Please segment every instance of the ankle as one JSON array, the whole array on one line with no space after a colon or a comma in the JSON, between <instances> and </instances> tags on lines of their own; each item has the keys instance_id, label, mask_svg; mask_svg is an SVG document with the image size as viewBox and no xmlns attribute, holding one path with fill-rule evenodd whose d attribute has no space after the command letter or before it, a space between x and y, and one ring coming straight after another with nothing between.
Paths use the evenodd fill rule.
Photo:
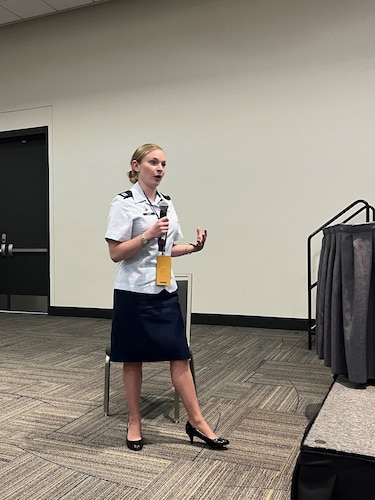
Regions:
<instances>
[{"instance_id":1,"label":"ankle","mask_svg":"<svg viewBox=\"0 0 375 500\"><path fill-rule=\"evenodd\" d=\"M207 425L203 417L202 416L198 417L190 416L188 414L188 420L192 426L198 429L200 427L205 425L205 424Z\"/></svg>"},{"instance_id":2,"label":"ankle","mask_svg":"<svg viewBox=\"0 0 375 500\"><path fill-rule=\"evenodd\" d=\"M207 437L211 439L215 439L217 436L211 429L207 422L202 418L194 419L190 419L189 417L189 421L192 426L193 427L199 431Z\"/></svg>"},{"instance_id":3,"label":"ankle","mask_svg":"<svg viewBox=\"0 0 375 500\"><path fill-rule=\"evenodd\" d=\"M142 438L142 434L141 423L139 420L136 420L130 421L130 418L127 425L127 437L130 441L139 440Z\"/></svg>"},{"instance_id":4,"label":"ankle","mask_svg":"<svg viewBox=\"0 0 375 500\"><path fill-rule=\"evenodd\" d=\"M141 420L139 419L129 419L127 424L128 428L131 427L134 429L135 428L141 428Z\"/></svg>"}]
</instances>

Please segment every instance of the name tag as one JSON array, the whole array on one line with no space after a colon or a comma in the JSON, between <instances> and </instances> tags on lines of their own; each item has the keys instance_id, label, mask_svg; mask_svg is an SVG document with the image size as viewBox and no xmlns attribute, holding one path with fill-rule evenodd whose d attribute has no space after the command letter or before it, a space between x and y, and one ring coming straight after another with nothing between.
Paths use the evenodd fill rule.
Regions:
<instances>
[{"instance_id":1,"label":"name tag","mask_svg":"<svg viewBox=\"0 0 375 500\"><path fill-rule=\"evenodd\" d=\"M170 285L171 279L171 256L162 255L157 256L156 273L156 284L160 286L166 286Z\"/></svg>"}]
</instances>

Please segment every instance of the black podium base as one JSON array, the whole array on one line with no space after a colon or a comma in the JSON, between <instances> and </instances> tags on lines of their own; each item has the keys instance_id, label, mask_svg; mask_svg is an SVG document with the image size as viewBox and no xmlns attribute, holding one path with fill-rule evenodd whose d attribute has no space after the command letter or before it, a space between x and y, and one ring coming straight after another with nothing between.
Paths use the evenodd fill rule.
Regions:
<instances>
[{"instance_id":1,"label":"black podium base","mask_svg":"<svg viewBox=\"0 0 375 500\"><path fill-rule=\"evenodd\" d=\"M375 386L369 384L363 389L354 388L340 375L332 386L319 412L307 429L301 444L301 448L294 472L291 491L291 500L363 500L375 498Z\"/></svg>"}]
</instances>

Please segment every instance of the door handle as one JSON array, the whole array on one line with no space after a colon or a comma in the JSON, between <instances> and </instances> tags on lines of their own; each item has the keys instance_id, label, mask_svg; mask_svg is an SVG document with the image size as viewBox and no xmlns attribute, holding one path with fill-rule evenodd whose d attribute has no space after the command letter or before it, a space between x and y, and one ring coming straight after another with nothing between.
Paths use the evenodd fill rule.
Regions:
<instances>
[{"instance_id":1,"label":"door handle","mask_svg":"<svg viewBox=\"0 0 375 500\"><path fill-rule=\"evenodd\" d=\"M14 248L14 246L12 243L8 244L8 256L13 257L15 253L21 254L34 253L48 253L48 249L46 248Z\"/></svg>"}]
</instances>

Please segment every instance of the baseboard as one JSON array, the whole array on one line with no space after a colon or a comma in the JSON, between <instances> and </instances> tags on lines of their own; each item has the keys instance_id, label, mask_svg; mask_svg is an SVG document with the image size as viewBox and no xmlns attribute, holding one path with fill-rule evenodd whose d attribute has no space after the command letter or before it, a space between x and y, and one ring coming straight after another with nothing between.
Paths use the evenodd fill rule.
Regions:
<instances>
[{"instance_id":1,"label":"baseboard","mask_svg":"<svg viewBox=\"0 0 375 500\"><path fill-rule=\"evenodd\" d=\"M192 323L199 324L217 325L224 326L255 327L256 328L278 329L289 330L296 330L307 331L308 325L308 320L304 319L273 317L252 316L234 315L208 314L194 313L192 315Z\"/></svg>"},{"instance_id":2,"label":"baseboard","mask_svg":"<svg viewBox=\"0 0 375 500\"><path fill-rule=\"evenodd\" d=\"M308 320L304 319L272 317L235 315L213 314L192 313L191 324L200 324L226 326L232 326L260 328L307 331L308 327ZM71 307L60 307L50 306L48 314L52 316L86 317L95 318L111 319L112 315L112 309L87 308Z\"/></svg>"},{"instance_id":3,"label":"baseboard","mask_svg":"<svg viewBox=\"0 0 375 500\"><path fill-rule=\"evenodd\" d=\"M52 316L82 317L95 318L112 319L112 309L91 308L69 307L50 306L48 310L48 314Z\"/></svg>"}]
</instances>

